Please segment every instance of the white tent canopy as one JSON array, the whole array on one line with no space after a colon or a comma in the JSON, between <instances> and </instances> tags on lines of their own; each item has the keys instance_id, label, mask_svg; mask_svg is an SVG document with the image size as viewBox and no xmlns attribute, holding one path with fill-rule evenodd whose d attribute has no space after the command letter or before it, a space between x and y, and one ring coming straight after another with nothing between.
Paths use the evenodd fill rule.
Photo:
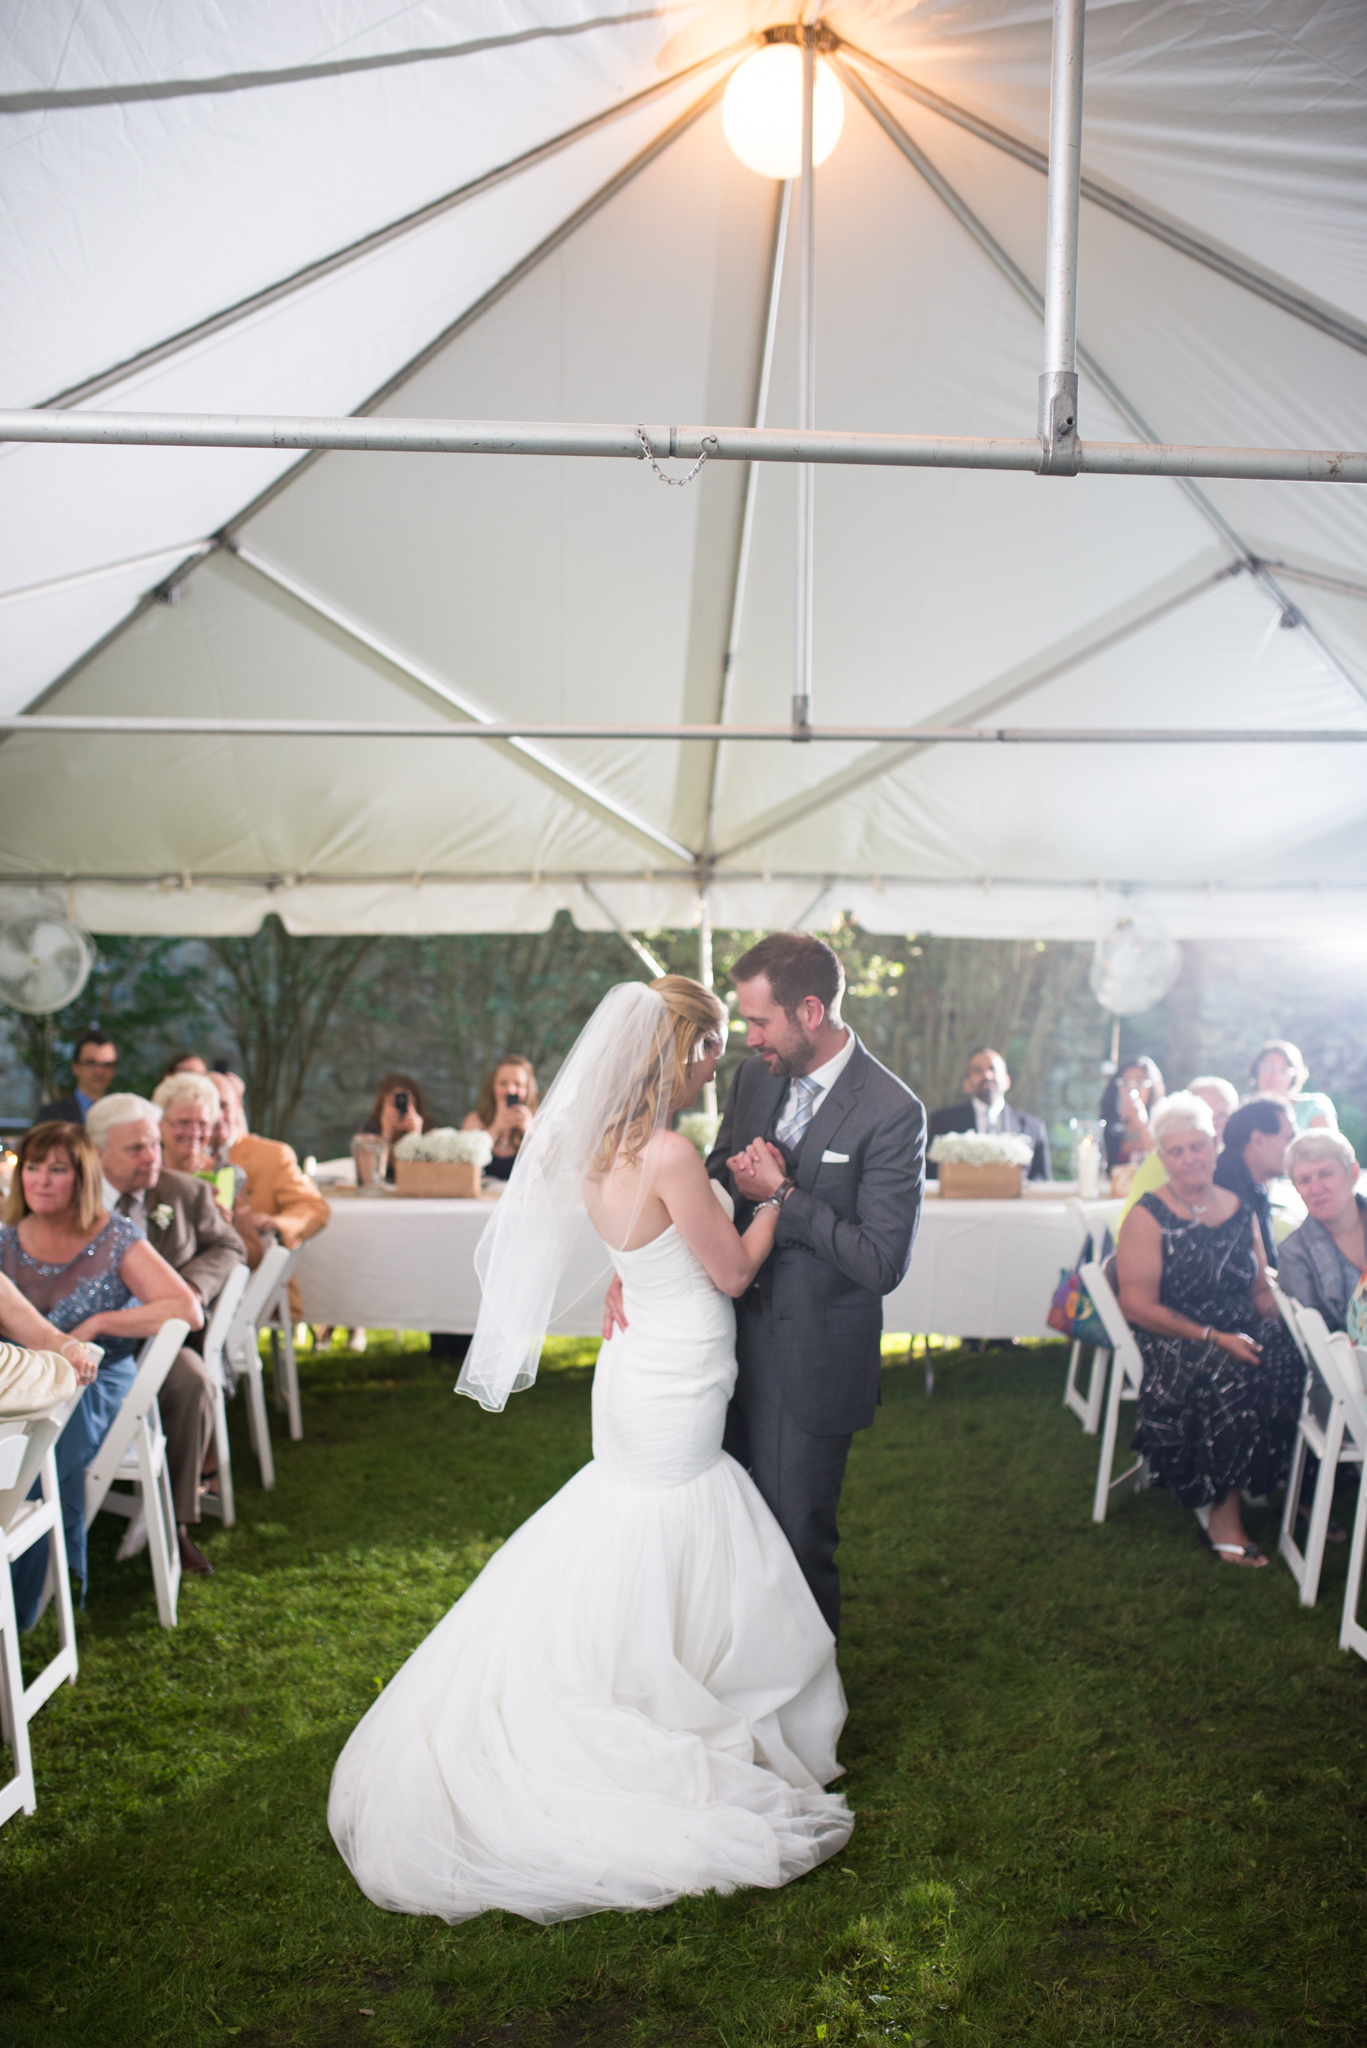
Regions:
<instances>
[{"instance_id":1,"label":"white tent canopy","mask_svg":"<svg viewBox=\"0 0 1367 2048\"><path fill-rule=\"evenodd\" d=\"M544 457L23 445L0 448L0 713L372 721L432 728L404 738L14 732L0 747L0 915L45 900L98 931L250 933L274 909L294 932L539 929L563 906L586 928L694 923L758 927L855 912L868 929L1091 938L1139 903L1180 937L1342 934L1367 892L1367 756L1347 742L998 745L599 738L533 742L441 738L454 722L784 725L793 688L795 470L711 462L688 490L664 490L644 463ZM759 32L795 10L758 4L586 10L570 0L434 1L397 12L363 0L174 9L50 3L11 22L0 45L4 405L182 412L755 424L772 329L764 420L796 419L796 269L782 186L743 169L723 140L718 91ZM827 467L816 474L814 720L818 726L1367 731L1367 501L1360 486ZM1093 0L1088 12L1079 313L1082 434L1098 440L1367 449L1367 16L1356 0L1185 1ZM1040 363L1051 13L1043 0L854 0L823 12L846 83L845 134L816 178L817 426L903 433L1031 436Z\"/></svg>"}]
</instances>

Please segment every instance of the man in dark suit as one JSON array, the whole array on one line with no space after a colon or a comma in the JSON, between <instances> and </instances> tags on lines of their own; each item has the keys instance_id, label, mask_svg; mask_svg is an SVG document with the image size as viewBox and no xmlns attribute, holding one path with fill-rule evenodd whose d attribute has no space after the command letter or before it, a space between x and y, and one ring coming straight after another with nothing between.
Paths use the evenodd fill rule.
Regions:
<instances>
[{"instance_id":1,"label":"man in dark suit","mask_svg":"<svg viewBox=\"0 0 1367 2048\"><path fill-rule=\"evenodd\" d=\"M972 1132L1018 1134L1028 1137L1035 1148L1027 1175L1032 1180L1049 1181L1052 1177L1050 1151L1045 1123L1039 1118L1016 1110L1004 1100L1012 1082L1001 1054L990 1048L977 1048L970 1054L963 1082L965 1102L931 1113L927 1133L929 1141L943 1134ZM938 1178L938 1166L931 1160L926 1169L931 1177Z\"/></svg>"},{"instance_id":2,"label":"man in dark suit","mask_svg":"<svg viewBox=\"0 0 1367 2048\"><path fill-rule=\"evenodd\" d=\"M207 1182L163 1168L159 1129L161 1110L138 1096L120 1094L107 1097L92 1109L87 1129L100 1155L106 1205L142 1224L150 1244L199 1295L207 1314L233 1267L246 1258L246 1247ZM159 1397L183 1568L206 1577L214 1567L189 1537L188 1524L199 1522L201 1474L213 1433L217 1388L214 1374L196 1350L187 1346L177 1354ZM138 1547L134 1536L124 1555Z\"/></svg>"},{"instance_id":3,"label":"man in dark suit","mask_svg":"<svg viewBox=\"0 0 1367 2048\"><path fill-rule=\"evenodd\" d=\"M97 1026L90 1026L78 1039L72 1056L72 1067L75 1083L74 1091L41 1106L35 1122L59 1121L83 1124L92 1106L104 1097L117 1071L118 1057L113 1041Z\"/></svg>"},{"instance_id":4,"label":"man in dark suit","mask_svg":"<svg viewBox=\"0 0 1367 2048\"><path fill-rule=\"evenodd\" d=\"M879 1398L883 1297L899 1285L909 1265L923 1190L924 1110L914 1094L870 1055L839 1015L844 976L835 952L810 934L778 933L764 939L738 962L731 973L755 1058L741 1064L707 1170L734 1195L737 1227L744 1230L758 1201L781 1200L774 1250L737 1306L738 1377L727 1420L725 1447L749 1472L781 1525L828 1624L838 1632L840 1607L837 1510L852 1434L871 1425Z\"/></svg>"}]
</instances>

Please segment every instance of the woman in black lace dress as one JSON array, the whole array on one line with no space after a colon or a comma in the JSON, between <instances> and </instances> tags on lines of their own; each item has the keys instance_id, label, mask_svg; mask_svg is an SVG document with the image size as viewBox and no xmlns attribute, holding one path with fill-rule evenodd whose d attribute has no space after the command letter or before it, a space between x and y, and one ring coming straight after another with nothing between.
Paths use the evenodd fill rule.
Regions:
<instances>
[{"instance_id":1,"label":"woman in black lace dress","mask_svg":"<svg viewBox=\"0 0 1367 2048\"><path fill-rule=\"evenodd\" d=\"M1170 1097L1154 1112L1154 1131L1169 1183L1136 1203L1121 1227L1117 1260L1121 1308L1134 1329L1145 1362L1134 1448L1148 1459L1155 1483L1166 1485L1181 1506L1211 1508L1206 1540L1224 1561L1253 1567L1268 1561L1243 1528L1239 1492L1267 1493L1287 1475L1301 1401L1305 1368L1277 1313L1267 1279L1262 1243L1251 1211L1213 1181L1217 1150L1210 1110L1200 1098L1184 1093Z\"/></svg>"}]
</instances>

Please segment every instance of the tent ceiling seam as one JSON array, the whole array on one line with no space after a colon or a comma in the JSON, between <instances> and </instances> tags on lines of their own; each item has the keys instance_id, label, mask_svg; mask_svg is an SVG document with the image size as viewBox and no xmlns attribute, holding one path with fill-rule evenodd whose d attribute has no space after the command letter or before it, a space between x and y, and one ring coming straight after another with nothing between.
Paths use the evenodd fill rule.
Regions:
<instances>
[{"instance_id":1,"label":"tent ceiling seam","mask_svg":"<svg viewBox=\"0 0 1367 2048\"><path fill-rule=\"evenodd\" d=\"M1273 274L1254 269L1179 223L1165 221L1160 215L1084 173L1080 188L1084 199L1349 348L1367 355L1367 331L1338 308L1316 302ZM840 46L853 59L879 73L903 93L932 112L1047 177L1048 153L1008 133L963 107L907 77L868 52L842 39Z\"/></svg>"},{"instance_id":2,"label":"tent ceiling seam","mask_svg":"<svg viewBox=\"0 0 1367 2048\"><path fill-rule=\"evenodd\" d=\"M508 886L583 888L587 879L602 885L687 886L690 904L696 908L696 879L691 875L653 871L643 875L619 870L537 870L422 870L416 880L412 869L348 874L281 873L277 871L217 872L191 870L140 873L0 870L0 888L114 887L159 894L192 893L196 887L255 888L274 897L293 889L400 886L418 893L427 886ZM1339 878L1243 881L1092 876L1059 878L991 876L991 893L1019 890L1083 892L1092 895L1155 892L1207 896L1249 894L1322 896L1367 893L1367 879ZM842 870L814 873L809 870L717 869L710 884L821 884L821 896L839 887L872 888L881 893L897 888L983 891L985 877L980 874L947 876Z\"/></svg>"},{"instance_id":3,"label":"tent ceiling seam","mask_svg":"<svg viewBox=\"0 0 1367 2048\"><path fill-rule=\"evenodd\" d=\"M543 40L574 37L600 29L632 25L690 9L669 6L644 8L617 15L602 15L571 23L543 25L455 44L376 54L366 57L328 60L269 71L231 73L213 77L33 91L0 95L0 116L149 102L194 96L216 96L463 58Z\"/></svg>"},{"instance_id":4,"label":"tent ceiling seam","mask_svg":"<svg viewBox=\"0 0 1367 2048\"><path fill-rule=\"evenodd\" d=\"M228 552L257 575L293 598L307 613L322 619L426 691L477 729L493 722L488 713L439 677L401 653L377 635L249 549L233 543ZM608 793L523 739L490 736L487 744L552 786L580 808L587 808L636 841L686 864L696 859L692 851L633 812Z\"/></svg>"},{"instance_id":5,"label":"tent ceiling seam","mask_svg":"<svg viewBox=\"0 0 1367 2048\"><path fill-rule=\"evenodd\" d=\"M1044 312L1043 296L961 196L865 83L836 57L833 64L869 114L1041 320ZM1367 701L1367 683L1359 679L1332 647L1328 645L1303 610L1292 605L1264 564L1204 491L1188 476L1173 479L1243 568L1252 573L1281 611L1294 615L1321 659L1360 700ZM1076 361L1141 439L1154 444L1161 437L1090 351L1077 342Z\"/></svg>"},{"instance_id":6,"label":"tent ceiling seam","mask_svg":"<svg viewBox=\"0 0 1367 2048\"><path fill-rule=\"evenodd\" d=\"M947 727L962 717L979 718L1029 695L1139 633L1243 571L1240 565L1227 565L1208 573L1118 626L1054 659L1030 676L995 690L992 683L944 708L941 717ZM899 747L893 742L890 753L855 763L823 784L791 798L740 828L740 836L731 840L719 858L726 859L788 828L931 750L933 742L918 742Z\"/></svg>"},{"instance_id":7,"label":"tent ceiling seam","mask_svg":"<svg viewBox=\"0 0 1367 2048\"><path fill-rule=\"evenodd\" d=\"M442 196L394 220L198 322L41 401L34 409L67 409L219 333L365 257L389 242L412 232L558 154L663 95L699 71L725 61L750 46L754 39L748 36L672 74Z\"/></svg>"}]
</instances>

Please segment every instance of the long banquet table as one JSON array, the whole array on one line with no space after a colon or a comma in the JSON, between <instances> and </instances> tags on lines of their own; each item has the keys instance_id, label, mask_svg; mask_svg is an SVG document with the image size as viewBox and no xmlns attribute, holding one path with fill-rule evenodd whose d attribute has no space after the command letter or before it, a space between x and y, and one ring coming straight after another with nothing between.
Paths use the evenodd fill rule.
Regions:
<instances>
[{"instance_id":1,"label":"long banquet table","mask_svg":"<svg viewBox=\"0 0 1367 2048\"><path fill-rule=\"evenodd\" d=\"M1052 1183L1045 1192L1010 1201L946 1200L928 1191L910 1271L901 1286L884 1301L885 1330L968 1336L1019 1337L1049 1335L1045 1316L1061 1270L1072 1266L1089 1229L1099 1245L1105 1227L1114 1228L1122 1205L1119 1200L1078 1201L1065 1183ZM308 1242L297 1273L306 1319L315 1324L469 1332L477 1319L480 1296L473 1255L492 1203L332 1192L330 1226ZM576 1256L585 1291L551 1327L557 1334L592 1336L601 1328L602 1282L592 1279L593 1259L586 1244Z\"/></svg>"}]
</instances>

